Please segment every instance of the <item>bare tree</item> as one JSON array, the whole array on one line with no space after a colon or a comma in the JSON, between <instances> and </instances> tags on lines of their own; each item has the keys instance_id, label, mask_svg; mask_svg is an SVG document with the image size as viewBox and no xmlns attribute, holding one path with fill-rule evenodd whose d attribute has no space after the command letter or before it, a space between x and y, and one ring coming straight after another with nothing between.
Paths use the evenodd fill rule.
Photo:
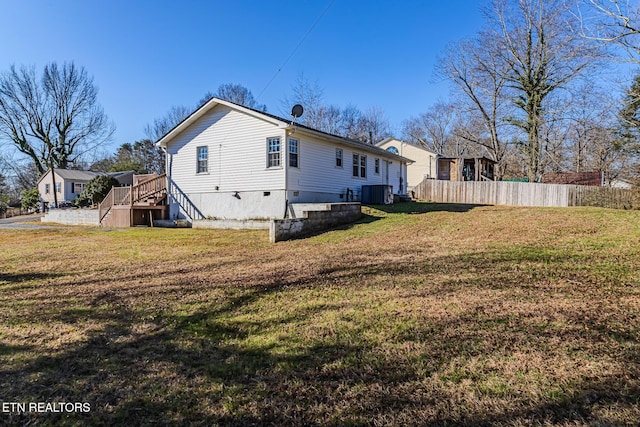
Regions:
<instances>
[{"instance_id":1,"label":"bare tree","mask_svg":"<svg viewBox=\"0 0 640 427\"><path fill-rule=\"evenodd\" d=\"M440 155L453 155L450 145L452 138L456 110L453 104L438 101L427 112L411 118L407 120L403 123L403 138L415 145L420 145Z\"/></svg>"},{"instance_id":2,"label":"bare tree","mask_svg":"<svg viewBox=\"0 0 640 427\"><path fill-rule=\"evenodd\" d=\"M215 93L208 92L202 97L198 103L198 107L203 105L213 97L225 100L257 110L265 112L267 111L266 105L257 103L251 91L243 85L230 83L226 83L219 86Z\"/></svg>"},{"instance_id":3,"label":"bare tree","mask_svg":"<svg viewBox=\"0 0 640 427\"><path fill-rule=\"evenodd\" d=\"M622 48L633 62L640 63L640 5L634 4L628 0L580 0L577 12L583 36L589 39L605 42Z\"/></svg>"},{"instance_id":4,"label":"bare tree","mask_svg":"<svg viewBox=\"0 0 640 427\"><path fill-rule=\"evenodd\" d=\"M571 26L572 19L566 3L561 0L494 0L491 8L489 35L494 41L497 56L506 64L508 71L506 75L507 85L512 92L512 100L519 113L509 118L509 122L521 129L527 135L522 148L528 160L528 176L530 181L536 181L542 173L541 163L542 149L541 131L544 121L546 99L553 93L566 88L569 83L592 65L600 53L594 46L578 34Z\"/></svg>"},{"instance_id":5,"label":"bare tree","mask_svg":"<svg viewBox=\"0 0 640 427\"><path fill-rule=\"evenodd\" d=\"M107 118L97 100L97 88L84 68L75 66L72 62L59 66L54 62L45 66L41 76L37 75L34 67L22 67L18 69L14 66L0 76L0 137L13 142L18 151L28 156L32 160L40 175L50 168L66 168L80 156L106 142L113 134L114 126ZM54 190L55 204L58 196Z\"/></svg>"},{"instance_id":6,"label":"bare tree","mask_svg":"<svg viewBox=\"0 0 640 427\"><path fill-rule=\"evenodd\" d=\"M152 141L157 141L170 131L190 115L192 111L188 108L184 106L173 106L163 117L154 119L153 123L147 124L144 130L146 137Z\"/></svg>"},{"instance_id":7,"label":"bare tree","mask_svg":"<svg viewBox=\"0 0 640 427\"><path fill-rule=\"evenodd\" d=\"M355 105L349 104L341 110L340 117L341 129L340 134L346 138L353 139L357 139L360 133L359 125L361 121L362 113Z\"/></svg>"},{"instance_id":8,"label":"bare tree","mask_svg":"<svg viewBox=\"0 0 640 427\"><path fill-rule=\"evenodd\" d=\"M304 115L296 121L301 124L323 131L323 127L326 126L326 119L324 111L324 92L317 81L313 83L309 82L303 74L299 74L295 82L292 87L292 94L284 97L282 101L282 115L288 118L292 107L296 104L301 104L304 109Z\"/></svg>"},{"instance_id":9,"label":"bare tree","mask_svg":"<svg viewBox=\"0 0 640 427\"><path fill-rule=\"evenodd\" d=\"M455 43L450 45L444 55L440 55L436 71L436 76L450 80L454 85L455 91L462 95L458 108L468 114L477 115L485 132L464 132L459 135L471 142L483 146L487 151L488 156L497 162L496 175L500 179L505 168L503 159L506 152L506 144L501 135L501 127L504 127L505 119L506 89L508 66L496 51L496 46L492 33L482 32L474 39Z\"/></svg>"},{"instance_id":10,"label":"bare tree","mask_svg":"<svg viewBox=\"0 0 640 427\"><path fill-rule=\"evenodd\" d=\"M391 132L389 121L383 109L378 106L370 106L361 116L359 122L359 134L356 139L371 144L375 144L390 136Z\"/></svg>"}]
</instances>

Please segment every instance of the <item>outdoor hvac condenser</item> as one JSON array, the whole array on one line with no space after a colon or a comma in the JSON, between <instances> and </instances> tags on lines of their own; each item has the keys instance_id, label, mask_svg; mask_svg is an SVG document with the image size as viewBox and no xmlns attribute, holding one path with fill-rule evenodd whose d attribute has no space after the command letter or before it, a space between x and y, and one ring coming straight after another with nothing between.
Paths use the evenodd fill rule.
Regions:
<instances>
[{"instance_id":1,"label":"outdoor hvac condenser","mask_svg":"<svg viewBox=\"0 0 640 427\"><path fill-rule=\"evenodd\" d=\"M363 185L362 187L361 202L365 204L393 204L393 186L389 185Z\"/></svg>"}]
</instances>

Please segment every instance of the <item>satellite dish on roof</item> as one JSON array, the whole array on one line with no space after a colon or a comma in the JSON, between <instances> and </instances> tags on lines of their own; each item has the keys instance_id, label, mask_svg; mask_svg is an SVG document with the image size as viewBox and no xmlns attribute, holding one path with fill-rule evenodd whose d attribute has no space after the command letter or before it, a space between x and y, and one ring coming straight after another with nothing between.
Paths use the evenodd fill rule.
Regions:
<instances>
[{"instance_id":1,"label":"satellite dish on roof","mask_svg":"<svg viewBox=\"0 0 640 427\"><path fill-rule=\"evenodd\" d=\"M304 111L302 105L298 104L296 104L292 107L291 116L295 119L296 119L302 116Z\"/></svg>"}]
</instances>

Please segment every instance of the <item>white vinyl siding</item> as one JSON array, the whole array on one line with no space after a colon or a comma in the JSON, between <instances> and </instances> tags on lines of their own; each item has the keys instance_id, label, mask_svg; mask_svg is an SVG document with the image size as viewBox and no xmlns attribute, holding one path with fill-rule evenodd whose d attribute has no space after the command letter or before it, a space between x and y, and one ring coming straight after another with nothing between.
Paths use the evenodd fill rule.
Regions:
<instances>
[{"instance_id":1,"label":"white vinyl siding","mask_svg":"<svg viewBox=\"0 0 640 427\"><path fill-rule=\"evenodd\" d=\"M436 169L436 154L421 147L418 147L408 143L403 143L397 140L391 140L378 146L380 148L392 152L391 147L395 151L408 158L415 161L407 166L405 186L411 188L421 183L424 178L434 178L437 176ZM401 151L396 147L401 147Z\"/></svg>"},{"instance_id":2,"label":"white vinyl siding","mask_svg":"<svg viewBox=\"0 0 640 427\"><path fill-rule=\"evenodd\" d=\"M268 138L276 138L281 131L276 125L222 105L219 105L204 115L172 140L168 147L168 164L172 178L179 188L187 194L217 191L251 191L260 190L264 191L284 189L284 168L267 168L265 159L267 150L266 142ZM196 149L201 146L208 146L208 165L209 173L200 175L194 174L194 160L197 155Z\"/></svg>"},{"instance_id":3,"label":"white vinyl siding","mask_svg":"<svg viewBox=\"0 0 640 427\"><path fill-rule=\"evenodd\" d=\"M386 174L386 168L389 162L384 157L380 157L380 175L369 173L364 178L360 177L360 160L362 155L367 169L372 170L374 166L373 156L365 151L355 152L352 148L342 147L337 144L318 139L300 136L300 162L305 165L303 169L290 168L288 174L288 191L305 191L340 194L345 194L347 188L354 190L359 193L362 185L388 184L393 186L394 192L398 192L398 178L400 162L394 159L389 166L388 182L385 182ZM353 154L358 154L357 177L353 177L352 158ZM342 168L336 166L337 153L339 149L343 152Z\"/></svg>"}]
</instances>

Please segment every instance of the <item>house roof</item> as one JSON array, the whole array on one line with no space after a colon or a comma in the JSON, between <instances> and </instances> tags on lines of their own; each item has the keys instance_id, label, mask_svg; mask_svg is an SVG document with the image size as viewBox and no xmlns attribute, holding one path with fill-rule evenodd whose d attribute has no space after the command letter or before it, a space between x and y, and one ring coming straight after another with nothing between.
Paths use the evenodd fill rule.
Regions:
<instances>
[{"instance_id":1,"label":"house roof","mask_svg":"<svg viewBox=\"0 0 640 427\"><path fill-rule=\"evenodd\" d=\"M438 160L460 160L458 159L467 160L485 160L494 164L498 163L494 160L485 156L469 156L449 157L440 156L439 155Z\"/></svg>"},{"instance_id":2,"label":"house roof","mask_svg":"<svg viewBox=\"0 0 640 427\"><path fill-rule=\"evenodd\" d=\"M79 181L88 181L95 177L99 175L105 174L101 172L87 171L80 170L60 169L54 169L56 174L64 180ZM48 174L49 170L48 170L39 178L38 183Z\"/></svg>"},{"instance_id":3,"label":"house roof","mask_svg":"<svg viewBox=\"0 0 640 427\"><path fill-rule=\"evenodd\" d=\"M105 173L117 179L127 175L132 175L136 174L136 171L132 170L126 170L128 171L109 172Z\"/></svg>"},{"instance_id":4,"label":"house roof","mask_svg":"<svg viewBox=\"0 0 640 427\"><path fill-rule=\"evenodd\" d=\"M116 179L119 179L127 175L132 175L136 173L132 170L115 172L107 172L85 171L81 170L61 169L55 168L54 170L57 176L61 178L66 181L88 181L92 179L97 176L103 175L107 175L111 176ZM38 179L38 185L44 177L48 174L49 170L48 170Z\"/></svg>"},{"instance_id":5,"label":"house roof","mask_svg":"<svg viewBox=\"0 0 640 427\"><path fill-rule=\"evenodd\" d=\"M390 142L395 142L413 147L435 155L436 153L421 145L414 144L410 142L403 141L393 137L388 137L383 140L375 144L375 145L379 147L386 144Z\"/></svg>"},{"instance_id":6,"label":"house roof","mask_svg":"<svg viewBox=\"0 0 640 427\"><path fill-rule=\"evenodd\" d=\"M228 101L220 99L214 97L201 106L157 141L156 145L166 148L168 143L175 137L197 120L218 105L224 105L232 109L243 112L252 116L269 122L282 128L294 128L298 131L328 140L346 146L377 154L383 157L391 158L401 162L409 163L413 163L413 160L388 152L374 145L332 134L312 128L272 114L257 110Z\"/></svg>"}]
</instances>

